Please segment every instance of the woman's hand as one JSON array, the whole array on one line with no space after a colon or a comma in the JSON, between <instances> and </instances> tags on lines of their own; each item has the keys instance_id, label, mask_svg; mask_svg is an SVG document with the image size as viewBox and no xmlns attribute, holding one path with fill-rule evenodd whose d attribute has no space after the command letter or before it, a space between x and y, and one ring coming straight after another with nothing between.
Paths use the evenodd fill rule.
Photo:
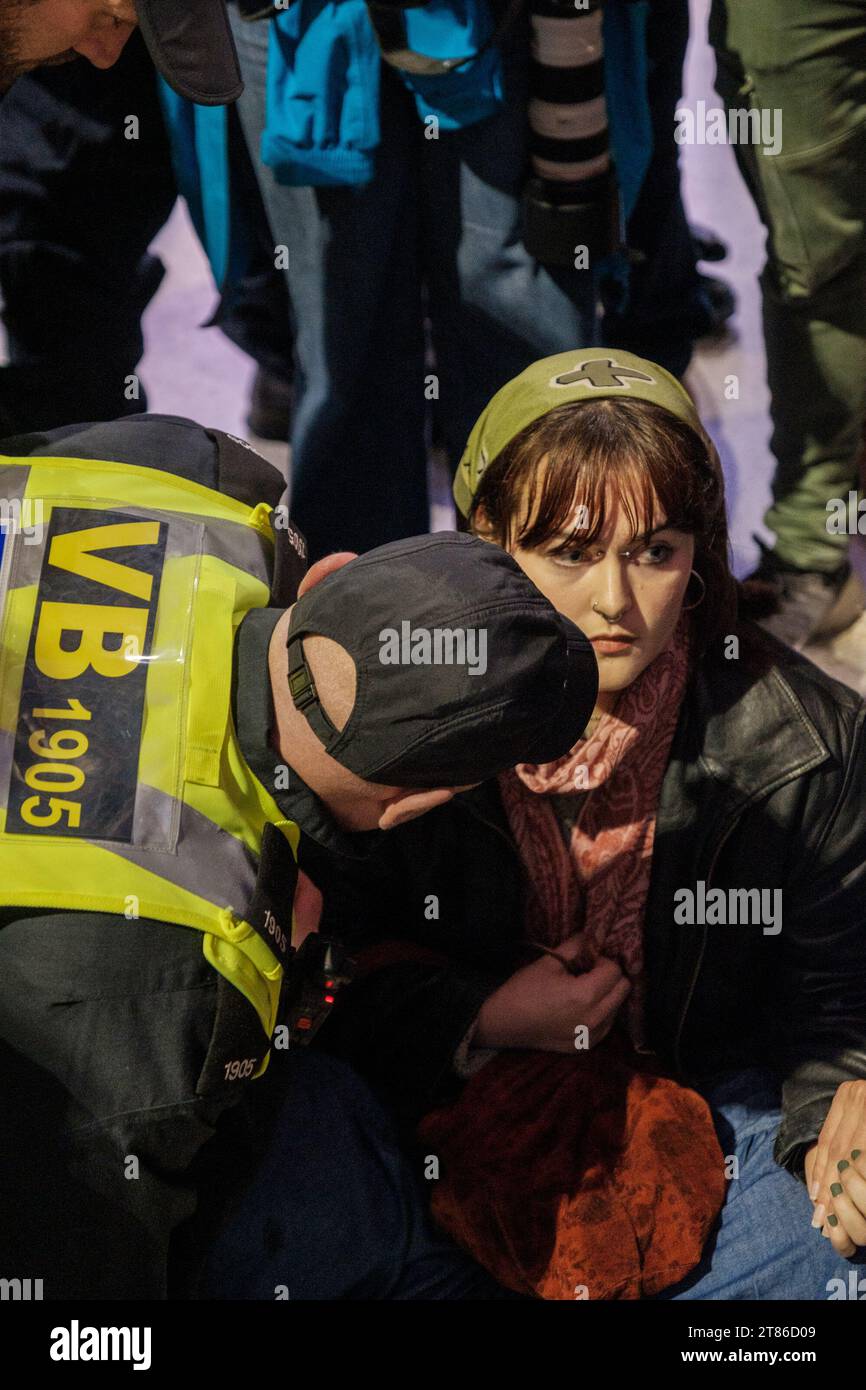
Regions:
<instances>
[{"instance_id":1,"label":"woman's hand","mask_svg":"<svg viewBox=\"0 0 866 1390\"><path fill-rule=\"evenodd\" d=\"M859 1246L866 1246L866 1080L844 1082L839 1086L816 1144L805 1156L805 1175L810 1196L815 1204L813 1226L824 1228L824 1234L842 1257L851 1257Z\"/></svg>"},{"instance_id":2,"label":"woman's hand","mask_svg":"<svg viewBox=\"0 0 866 1390\"><path fill-rule=\"evenodd\" d=\"M604 1038L614 1023L618 1009L630 991L631 985L615 962L601 957L592 970L574 976L554 957L546 955L519 970L485 1001L478 1016L478 1025L472 1039L473 1047L522 1048L571 1053L575 1050L575 1030L582 1024L588 1029L588 1047L594 1046ZM559 952L570 959L576 954L579 935L568 939L558 947Z\"/></svg>"}]
</instances>

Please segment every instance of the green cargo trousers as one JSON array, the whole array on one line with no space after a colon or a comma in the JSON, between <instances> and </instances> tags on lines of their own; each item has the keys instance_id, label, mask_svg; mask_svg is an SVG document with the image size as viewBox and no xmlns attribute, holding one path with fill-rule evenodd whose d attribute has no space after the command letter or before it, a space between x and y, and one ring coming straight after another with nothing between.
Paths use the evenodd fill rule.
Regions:
<instances>
[{"instance_id":1,"label":"green cargo trousers","mask_svg":"<svg viewBox=\"0 0 866 1390\"><path fill-rule=\"evenodd\" d=\"M858 461L866 412L866 0L713 0L709 34L717 59L717 90L728 109L773 111L782 123L781 151L765 155L760 145L736 144L737 160L767 230L768 260L761 282L776 471L766 525L777 534L775 552L781 561L814 571L831 572L845 560L849 537L828 532L828 502L858 487Z\"/></svg>"}]
</instances>

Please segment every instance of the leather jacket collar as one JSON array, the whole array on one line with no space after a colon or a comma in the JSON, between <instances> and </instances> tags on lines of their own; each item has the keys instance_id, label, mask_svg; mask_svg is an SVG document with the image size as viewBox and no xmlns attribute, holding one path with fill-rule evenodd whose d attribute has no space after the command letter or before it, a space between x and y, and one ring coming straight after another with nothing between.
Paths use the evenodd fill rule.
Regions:
<instances>
[{"instance_id":1,"label":"leather jacket collar","mask_svg":"<svg viewBox=\"0 0 866 1390\"><path fill-rule=\"evenodd\" d=\"M803 659L747 622L738 626L743 657L732 661L719 654L705 657L687 686L663 785L658 812L658 828L681 828L690 803L686 790L694 781L708 779L717 791L716 808L734 816L744 806L820 765L831 756L824 738L783 672L786 662L803 663ZM495 780L460 795L456 800L480 819L508 835Z\"/></svg>"}]
</instances>

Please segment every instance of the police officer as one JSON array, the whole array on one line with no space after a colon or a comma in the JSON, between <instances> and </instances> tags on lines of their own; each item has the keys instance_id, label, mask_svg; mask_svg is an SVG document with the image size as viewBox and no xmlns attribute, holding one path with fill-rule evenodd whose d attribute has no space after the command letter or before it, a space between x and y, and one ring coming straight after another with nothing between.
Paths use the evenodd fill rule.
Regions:
<instances>
[{"instance_id":1,"label":"police officer","mask_svg":"<svg viewBox=\"0 0 866 1390\"><path fill-rule=\"evenodd\" d=\"M525 756L548 761L574 744L593 705L596 681L592 650L499 549L453 532L402 541L359 558L328 557L304 577L304 542L289 525L277 472L242 442L183 420L143 416L7 440L0 458L3 540L0 568L0 1041L4 1123L0 1250L4 1277L43 1278L46 1297L175 1297L194 1289L202 1248L276 1133L284 1132L281 1195L308 1239L283 1282L292 1297L449 1296L466 1286L466 1262L450 1249L431 1260L431 1239L385 1119L344 1066L299 1047L311 1009L286 1013L298 994L298 946L305 924L291 914L301 836L330 855L358 856L373 834L416 816ZM318 1187L305 1193L302 1154L317 1154ZM293 1135L298 1171L294 1182L286 1145Z\"/></svg>"}]
</instances>

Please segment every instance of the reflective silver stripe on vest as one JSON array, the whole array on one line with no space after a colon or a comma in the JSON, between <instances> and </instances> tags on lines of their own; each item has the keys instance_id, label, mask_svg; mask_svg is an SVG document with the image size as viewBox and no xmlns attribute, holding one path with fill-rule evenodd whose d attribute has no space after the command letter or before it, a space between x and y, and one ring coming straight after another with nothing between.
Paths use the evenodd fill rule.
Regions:
<instances>
[{"instance_id":1,"label":"reflective silver stripe on vest","mask_svg":"<svg viewBox=\"0 0 866 1390\"><path fill-rule=\"evenodd\" d=\"M43 549L41 529L36 539L23 535L18 521L31 519L23 515L24 496L31 472L30 467L5 467L0 466L0 522L13 523L8 529L16 536L15 573L10 574L8 588L22 587L15 574L25 566L29 574L39 574ZM32 499L34 508L37 499ZM37 519L41 522L43 519L40 515ZM36 582L32 579L23 582Z\"/></svg>"},{"instance_id":2,"label":"reflective silver stripe on vest","mask_svg":"<svg viewBox=\"0 0 866 1390\"><path fill-rule=\"evenodd\" d=\"M20 509L31 471L29 466L3 467L0 461L0 520L9 520L16 521L20 515Z\"/></svg>"},{"instance_id":3,"label":"reflective silver stripe on vest","mask_svg":"<svg viewBox=\"0 0 866 1390\"><path fill-rule=\"evenodd\" d=\"M8 793L16 735L14 731L0 730L0 800L5 808Z\"/></svg>"},{"instance_id":4,"label":"reflective silver stripe on vest","mask_svg":"<svg viewBox=\"0 0 866 1390\"><path fill-rule=\"evenodd\" d=\"M273 549L271 543L252 527L220 518L194 518L161 511L143 509L135 506L124 506L123 510L131 515L163 518L175 524L180 520L188 520L204 527L203 553L208 554L254 577L270 589ZM195 553L193 549L185 550L172 547L172 554L178 555Z\"/></svg>"},{"instance_id":5,"label":"reflective silver stripe on vest","mask_svg":"<svg viewBox=\"0 0 866 1390\"><path fill-rule=\"evenodd\" d=\"M31 470L29 466L5 466L0 465L0 520L12 533L6 542L6 546L14 546L13 562L17 570L23 565L38 577L43 549L41 537L33 542L30 537L20 533L20 523L41 522L42 518L38 516L31 518L22 513L22 505ZM10 779L16 735L14 731L0 730L0 797L4 806ZM0 618L2 618L2 607L6 592L16 586L15 574L10 569L3 585L3 592L0 596Z\"/></svg>"},{"instance_id":6,"label":"reflective silver stripe on vest","mask_svg":"<svg viewBox=\"0 0 866 1390\"><path fill-rule=\"evenodd\" d=\"M139 783L136 798L136 834L139 827L139 815L143 815L155 826L164 826L179 810L180 820L177 852L173 854L141 849L120 843L106 842L104 846L125 860L215 904L220 908L231 907L239 916L245 916L254 890L257 874L256 858L247 846L191 807L154 788Z\"/></svg>"},{"instance_id":7,"label":"reflective silver stripe on vest","mask_svg":"<svg viewBox=\"0 0 866 1390\"><path fill-rule=\"evenodd\" d=\"M273 566L274 545L252 527L246 527L223 520L208 521L205 539L205 552L253 576L270 590Z\"/></svg>"},{"instance_id":8,"label":"reflective silver stripe on vest","mask_svg":"<svg viewBox=\"0 0 866 1390\"><path fill-rule=\"evenodd\" d=\"M251 575L270 589L273 547L269 541L252 527L222 519L203 519L156 509L147 509L118 502L105 501L96 511L117 510L134 517L166 521L169 525L169 539L166 552L166 560L204 552ZM10 578L10 588L24 588L38 583L44 554L44 543L18 545L14 571ZM55 504L77 506L76 499ZM3 481L3 471L0 469L0 487Z\"/></svg>"}]
</instances>

